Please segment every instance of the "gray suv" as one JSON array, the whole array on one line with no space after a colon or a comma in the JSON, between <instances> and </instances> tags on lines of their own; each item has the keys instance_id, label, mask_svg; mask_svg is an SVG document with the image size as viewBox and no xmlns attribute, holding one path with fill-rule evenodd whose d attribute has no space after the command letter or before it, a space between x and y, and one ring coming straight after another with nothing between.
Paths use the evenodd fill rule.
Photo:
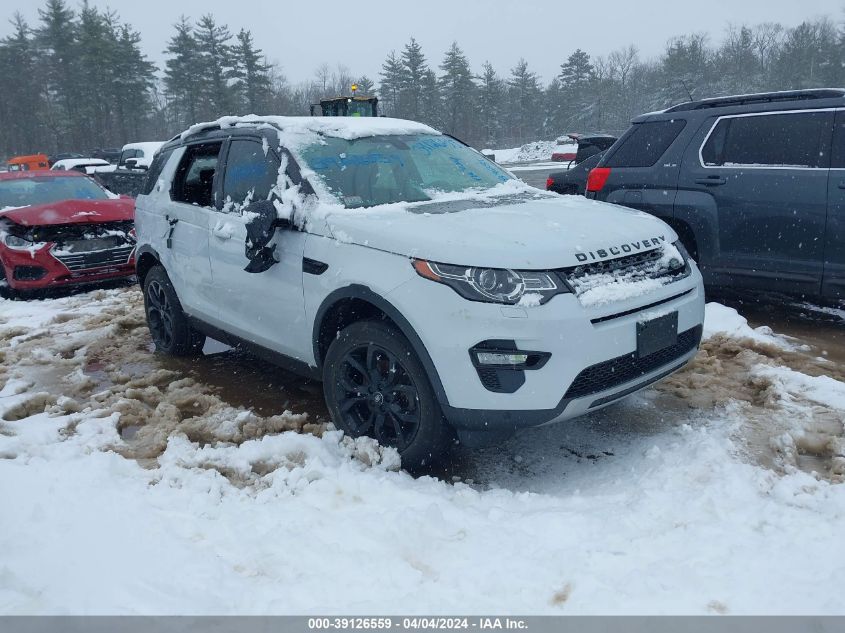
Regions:
<instances>
[{"instance_id":1,"label":"gray suv","mask_svg":"<svg viewBox=\"0 0 845 633\"><path fill-rule=\"evenodd\" d=\"M845 89L819 89L734 96L689 102L633 119L631 128L610 148L588 178L587 197L640 209L661 218L676 230L690 254L698 261L706 285L763 290L837 299L845 298Z\"/></svg>"}]
</instances>

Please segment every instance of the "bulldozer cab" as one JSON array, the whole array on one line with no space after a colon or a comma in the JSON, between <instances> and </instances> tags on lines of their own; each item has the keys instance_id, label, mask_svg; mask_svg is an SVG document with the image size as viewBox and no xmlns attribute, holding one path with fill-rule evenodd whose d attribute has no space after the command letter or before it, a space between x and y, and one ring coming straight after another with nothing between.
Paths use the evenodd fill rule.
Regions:
<instances>
[{"instance_id":1,"label":"bulldozer cab","mask_svg":"<svg viewBox=\"0 0 845 633\"><path fill-rule=\"evenodd\" d=\"M311 116L369 117L378 117L377 105L378 101L377 97L355 96L349 96L347 97L338 97L322 99L319 104L311 104Z\"/></svg>"}]
</instances>

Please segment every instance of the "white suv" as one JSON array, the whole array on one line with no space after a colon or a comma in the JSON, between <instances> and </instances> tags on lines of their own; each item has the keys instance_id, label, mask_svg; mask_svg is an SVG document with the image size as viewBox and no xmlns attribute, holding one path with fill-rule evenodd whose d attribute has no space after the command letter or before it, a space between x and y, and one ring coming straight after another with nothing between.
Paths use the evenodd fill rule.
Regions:
<instances>
[{"instance_id":1,"label":"white suv","mask_svg":"<svg viewBox=\"0 0 845 633\"><path fill-rule=\"evenodd\" d=\"M570 418L609 404L681 368L695 355L702 333L704 298L701 276L670 227L650 215L573 196L560 196L526 186L472 148L419 123L381 118L230 117L193 127L164 145L154 161L144 193L137 198L138 275L144 291L147 319L157 350L178 355L198 353L206 336L244 347L321 381L334 423L351 436L368 435L401 451L405 466L416 467L436 460L454 437L471 446L503 439L517 429Z\"/></svg>"}]
</instances>

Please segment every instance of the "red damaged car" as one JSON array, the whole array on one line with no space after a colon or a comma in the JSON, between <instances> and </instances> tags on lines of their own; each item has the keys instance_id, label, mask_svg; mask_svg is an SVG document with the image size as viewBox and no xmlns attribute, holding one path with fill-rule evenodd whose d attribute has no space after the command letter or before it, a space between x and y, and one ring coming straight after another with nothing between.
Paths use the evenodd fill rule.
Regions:
<instances>
[{"instance_id":1,"label":"red damaged car","mask_svg":"<svg viewBox=\"0 0 845 633\"><path fill-rule=\"evenodd\" d=\"M8 294L91 283L134 275L135 236L134 229L134 199L117 198L84 174L72 171L20 171L0 174L0 282Z\"/></svg>"}]
</instances>

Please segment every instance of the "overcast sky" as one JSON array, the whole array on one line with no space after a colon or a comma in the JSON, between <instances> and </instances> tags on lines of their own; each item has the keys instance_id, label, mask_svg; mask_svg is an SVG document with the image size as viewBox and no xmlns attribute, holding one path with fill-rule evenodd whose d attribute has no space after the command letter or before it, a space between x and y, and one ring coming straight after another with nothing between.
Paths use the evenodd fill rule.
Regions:
<instances>
[{"instance_id":1,"label":"overcast sky","mask_svg":"<svg viewBox=\"0 0 845 633\"><path fill-rule=\"evenodd\" d=\"M355 74L377 79L381 64L389 50L400 50L412 35L419 41L431 65L436 66L451 43L457 40L476 69L487 59L504 75L521 56L546 82L559 71L559 66L575 48L582 48L592 55L603 55L623 45L635 43L644 58L659 55L670 36L694 32L709 32L712 41L720 41L726 25L775 21L791 26L825 15L841 20L845 3L835 0L697 0L694 4L686 0L422 0L294 0L90 0L94 5L113 8L142 34L144 51L156 64L164 61L162 52L173 31L172 24L183 14L192 18L211 12L234 33L243 27L250 30L268 58L279 63L288 79L295 82L310 78L319 64L343 62ZM19 10L35 25L41 0L1 0L0 16ZM7 35L11 29L3 20L0 35Z\"/></svg>"}]
</instances>

